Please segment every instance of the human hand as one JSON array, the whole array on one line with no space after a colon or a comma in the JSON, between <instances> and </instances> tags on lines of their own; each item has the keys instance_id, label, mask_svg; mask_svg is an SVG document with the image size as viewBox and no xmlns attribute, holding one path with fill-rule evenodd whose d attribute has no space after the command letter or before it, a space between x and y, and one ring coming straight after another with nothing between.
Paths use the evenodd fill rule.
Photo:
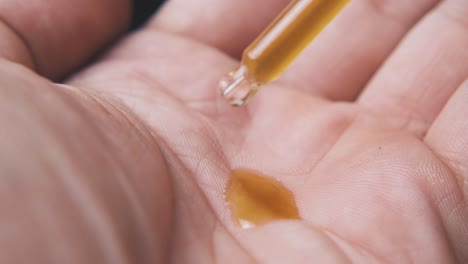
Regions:
<instances>
[{"instance_id":1,"label":"human hand","mask_svg":"<svg viewBox=\"0 0 468 264\"><path fill-rule=\"evenodd\" d=\"M185 0L172 0L144 29L127 37L102 58L67 81L68 89L63 89L72 102L86 101L86 119L96 119L80 123L80 128L92 134L96 129L108 144L101 146L90 136L80 139L81 148L92 157L108 157L113 162L103 162L100 174L110 185L119 182L115 190L93 180L85 170L71 177L75 182L85 182L89 188L75 187L77 195L91 189L98 206L93 210L82 210L92 224L100 223L95 239L107 255L107 260L130 261L198 263L215 262L330 263L351 261L359 263L387 262L446 263L468 261L468 212L467 208L468 120L468 85L460 85L468 75L467 30L468 5L466 1L421 1L417 3L405 1L354 1L278 82L263 88L245 108L231 108L215 92L217 80L238 63L225 54L238 58L246 45L288 1L257 1L254 8L251 1L209 1L202 3ZM302 221L277 222L253 229L241 230L233 224L223 196L229 169L246 167L261 171L281 181L293 191L296 197ZM82 153L71 147L70 156L77 160L83 159ZM11 66L12 71L34 80L35 76ZM68 245L79 238L72 235L62 242ZM55 213L59 223L70 221L59 213ZM41 88L56 91L52 84L44 83ZM87 248L78 245L77 252L86 252Z\"/></svg>"}]
</instances>

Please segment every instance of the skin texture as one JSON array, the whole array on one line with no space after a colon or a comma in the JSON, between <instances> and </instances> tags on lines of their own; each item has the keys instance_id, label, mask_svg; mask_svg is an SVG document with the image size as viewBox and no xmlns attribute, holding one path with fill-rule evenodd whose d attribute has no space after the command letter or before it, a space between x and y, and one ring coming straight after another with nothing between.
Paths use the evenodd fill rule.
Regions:
<instances>
[{"instance_id":1,"label":"skin texture","mask_svg":"<svg viewBox=\"0 0 468 264\"><path fill-rule=\"evenodd\" d=\"M280 80L264 88L245 108L231 108L216 94L215 87L220 76L235 67L243 49L288 1L234 1L210 0L199 1L172 0L141 30L119 38L125 32L129 3L125 1L77 1L73 8L62 7L63 1L32 1L17 13L18 2L2 0L0 80L0 208L0 263L257 263L467 263L468 256L468 81L463 84L468 75L468 4L465 0L381 1L354 1L303 55ZM303 221L277 222L249 230L241 230L234 226L224 202L223 193L229 171L238 167L247 167L277 178L294 192ZM39 27L28 27L29 14L55 10L62 8L59 16L45 16L51 21ZM78 21L87 21L92 31L85 42L70 38L82 30ZM82 65L113 40L115 45L86 66ZM49 80L71 76L59 85Z\"/></svg>"}]
</instances>

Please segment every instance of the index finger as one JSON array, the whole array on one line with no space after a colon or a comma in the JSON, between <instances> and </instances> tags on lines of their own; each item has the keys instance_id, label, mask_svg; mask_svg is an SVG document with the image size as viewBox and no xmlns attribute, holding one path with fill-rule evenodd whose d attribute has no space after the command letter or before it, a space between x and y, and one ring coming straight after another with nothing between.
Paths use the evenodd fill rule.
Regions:
<instances>
[{"instance_id":1,"label":"index finger","mask_svg":"<svg viewBox=\"0 0 468 264\"><path fill-rule=\"evenodd\" d=\"M52 0L28 0L24 1L2 0L0 4L0 44L1 50L0 57L23 64L28 67L36 69L40 74L53 79L61 78L96 54L96 51L108 44L110 40L114 38L128 27L131 9L129 0L76 0L72 1Z\"/></svg>"}]
</instances>

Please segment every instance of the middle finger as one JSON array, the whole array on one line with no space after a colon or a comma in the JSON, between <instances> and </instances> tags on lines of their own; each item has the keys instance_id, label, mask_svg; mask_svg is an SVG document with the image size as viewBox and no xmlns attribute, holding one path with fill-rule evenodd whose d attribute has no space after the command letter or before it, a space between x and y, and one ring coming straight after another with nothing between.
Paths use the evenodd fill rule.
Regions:
<instances>
[{"instance_id":1,"label":"middle finger","mask_svg":"<svg viewBox=\"0 0 468 264\"><path fill-rule=\"evenodd\" d=\"M297 87L309 94L322 96L334 100L353 100L402 38L422 16L432 8L439 0L420 0L416 1L396 0L367 0L365 1L353 1L335 21L310 45L280 80L285 82L290 86Z\"/></svg>"}]
</instances>

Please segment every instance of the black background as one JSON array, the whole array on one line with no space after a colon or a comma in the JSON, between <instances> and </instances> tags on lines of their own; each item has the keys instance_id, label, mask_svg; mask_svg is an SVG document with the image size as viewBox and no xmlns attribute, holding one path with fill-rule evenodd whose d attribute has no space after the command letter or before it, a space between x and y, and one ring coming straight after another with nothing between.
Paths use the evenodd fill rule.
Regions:
<instances>
[{"instance_id":1,"label":"black background","mask_svg":"<svg viewBox=\"0 0 468 264\"><path fill-rule=\"evenodd\" d=\"M132 25L132 29L138 28L140 26L148 20L161 5L161 4L165 2L165 0L133 0L133 10Z\"/></svg>"}]
</instances>

